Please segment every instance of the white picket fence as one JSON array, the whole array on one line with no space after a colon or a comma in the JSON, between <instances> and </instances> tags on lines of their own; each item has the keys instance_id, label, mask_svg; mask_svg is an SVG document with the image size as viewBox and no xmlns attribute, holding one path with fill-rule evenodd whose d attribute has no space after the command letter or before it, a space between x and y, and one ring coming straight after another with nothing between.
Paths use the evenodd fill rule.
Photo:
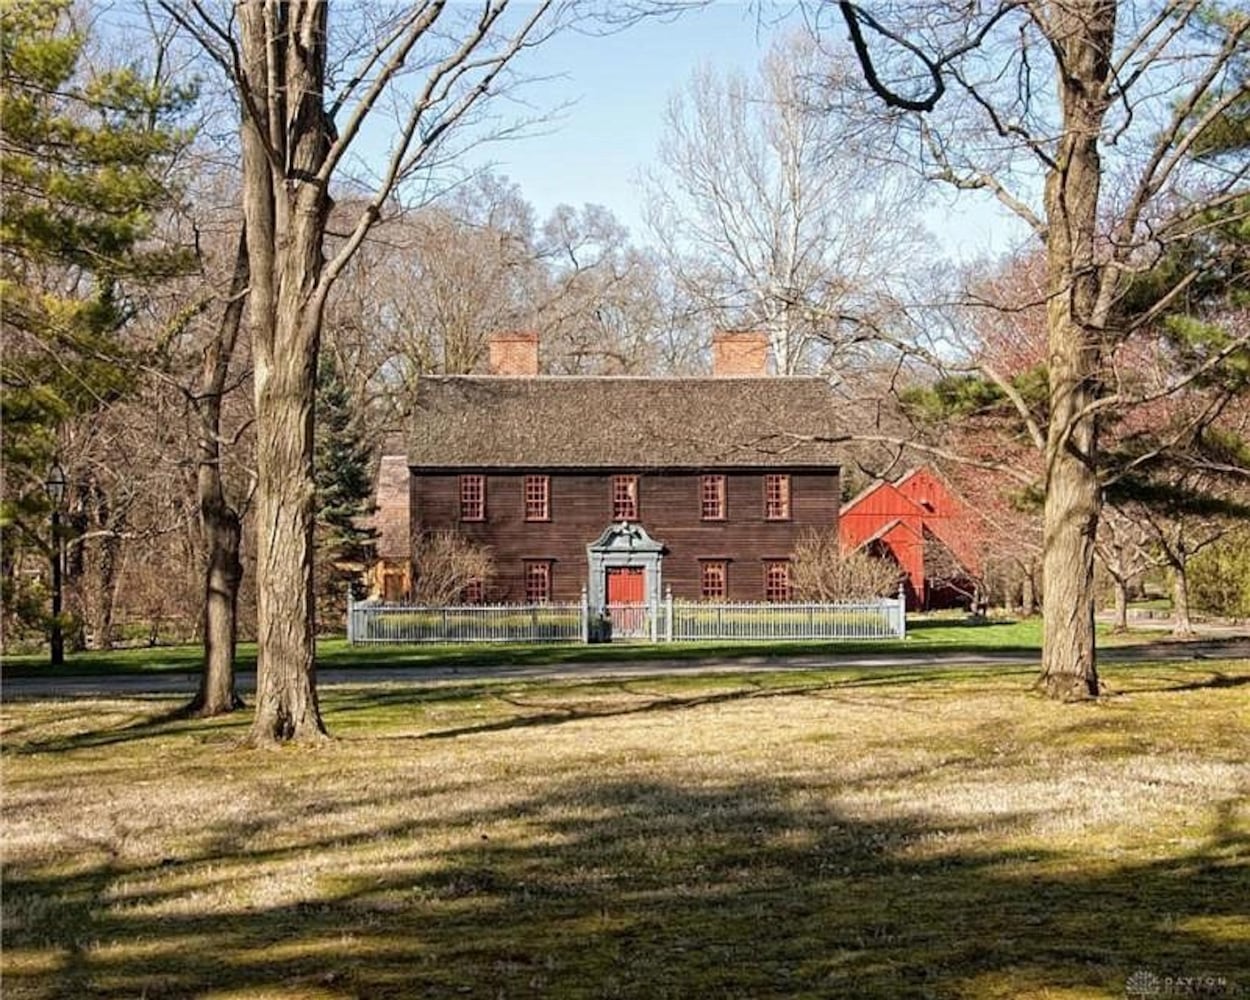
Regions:
<instances>
[{"instance_id":1,"label":"white picket fence","mask_svg":"<svg viewBox=\"0 0 1250 1000\"><path fill-rule=\"evenodd\" d=\"M734 640L864 640L905 638L906 628L904 596L829 604L807 603L717 603L674 600L670 591L664 600L647 604L615 605L593 612L584 594L578 603L522 605L471 605L439 607L349 600L346 626L349 643L500 643L582 642L636 640L655 642Z\"/></svg>"}]
</instances>

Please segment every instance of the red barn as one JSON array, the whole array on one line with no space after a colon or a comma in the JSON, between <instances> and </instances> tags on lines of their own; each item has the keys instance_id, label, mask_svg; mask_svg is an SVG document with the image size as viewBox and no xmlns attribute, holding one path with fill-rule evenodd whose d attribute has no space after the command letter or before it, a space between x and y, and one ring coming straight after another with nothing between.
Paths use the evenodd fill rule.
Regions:
<instances>
[{"instance_id":1,"label":"red barn","mask_svg":"<svg viewBox=\"0 0 1250 1000\"><path fill-rule=\"evenodd\" d=\"M865 550L895 561L904 573L909 607L922 610L970 604L976 592L980 569L977 521L973 513L932 470L922 467L910 471L895 482L877 481L841 507L839 514L839 537L843 551Z\"/></svg>"}]
</instances>

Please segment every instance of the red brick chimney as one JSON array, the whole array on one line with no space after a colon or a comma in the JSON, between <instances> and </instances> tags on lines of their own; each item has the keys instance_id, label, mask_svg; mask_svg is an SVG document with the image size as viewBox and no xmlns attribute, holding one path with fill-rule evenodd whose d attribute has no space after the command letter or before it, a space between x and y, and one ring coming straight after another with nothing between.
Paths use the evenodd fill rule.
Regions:
<instances>
[{"instance_id":1,"label":"red brick chimney","mask_svg":"<svg viewBox=\"0 0 1250 1000\"><path fill-rule=\"evenodd\" d=\"M769 342L767 334L760 332L734 332L720 331L713 335L713 375L719 377L764 376L768 374Z\"/></svg>"},{"instance_id":2,"label":"red brick chimney","mask_svg":"<svg viewBox=\"0 0 1250 1000\"><path fill-rule=\"evenodd\" d=\"M539 336L537 332L529 331L503 331L492 335L489 342L489 369L491 375L523 377L539 375L538 351L539 347Z\"/></svg>"}]
</instances>

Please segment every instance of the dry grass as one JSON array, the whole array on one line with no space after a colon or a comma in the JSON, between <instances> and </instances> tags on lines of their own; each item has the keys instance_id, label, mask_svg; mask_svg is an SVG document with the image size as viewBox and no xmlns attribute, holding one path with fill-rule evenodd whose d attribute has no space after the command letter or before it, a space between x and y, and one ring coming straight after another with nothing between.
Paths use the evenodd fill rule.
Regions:
<instances>
[{"instance_id":1,"label":"dry grass","mask_svg":"<svg viewBox=\"0 0 1250 1000\"><path fill-rule=\"evenodd\" d=\"M3 705L4 797L3 997L148 997L1093 997L1122 996L1131 973L1213 977L1212 987L1250 995L1247 727L1250 663L1109 668L1113 696L1096 705L1056 706L1027 693L1033 670L969 673L896 670L593 683L460 684L334 692L325 705L337 741L315 750L243 751L233 745L244 723L164 721L173 703L156 700Z\"/></svg>"}]
</instances>

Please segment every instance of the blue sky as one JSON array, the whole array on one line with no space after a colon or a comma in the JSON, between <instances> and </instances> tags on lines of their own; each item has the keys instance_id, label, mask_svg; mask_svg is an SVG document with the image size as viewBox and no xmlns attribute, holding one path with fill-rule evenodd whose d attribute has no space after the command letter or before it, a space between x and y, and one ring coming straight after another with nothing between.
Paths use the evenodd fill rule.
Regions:
<instances>
[{"instance_id":1,"label":"blue sky","mask_svg":"<svg viewBox=\"0 0 1250 1000\"><path fill-rule=\"evenodd\" d=\"M769 47L769 39L747 6L725 2L670 20L649 19L604 38L566 32L543 44L527 67L536 74L559 74L558 78L527 87L526 96L538 109L575 101L540 135L494 144L480 154L494 161L498 170L518 183L542 219L556 204L598 203L609 207L639 241L644 239L637 175L652 162L660 139L663 113L670 96L685 83L694 69L702 63L751 71Z\"/></svg>"},{"instance_id":2,"label":"blue sky","mask_svg":"<svg viewBox=\"0 0 1250 1000\"><path fill-rule=\"evenodd\" d=\"M556 77L528 87L524 94L537 110L575 101L557 120L542 127L541 134L496 143L474 152L474 159L492 161L496 170L517 183L542 220L557 204L602 204L611 210L639 243L647 242L637 176L653 162L660 139L665 105L700 64L752 72L768 49L775 31L798 25L792 17L779 28L761 22L748 5L728 2L697 9L671 20L649 19L606 38L566 32L543 44L527 68L534 73ZM966 198L957 205L936 191L925 222L951 254L965 258L1006 253L1021 239L1021 229L999 209Z\"/></svg>"}]
</instances>

